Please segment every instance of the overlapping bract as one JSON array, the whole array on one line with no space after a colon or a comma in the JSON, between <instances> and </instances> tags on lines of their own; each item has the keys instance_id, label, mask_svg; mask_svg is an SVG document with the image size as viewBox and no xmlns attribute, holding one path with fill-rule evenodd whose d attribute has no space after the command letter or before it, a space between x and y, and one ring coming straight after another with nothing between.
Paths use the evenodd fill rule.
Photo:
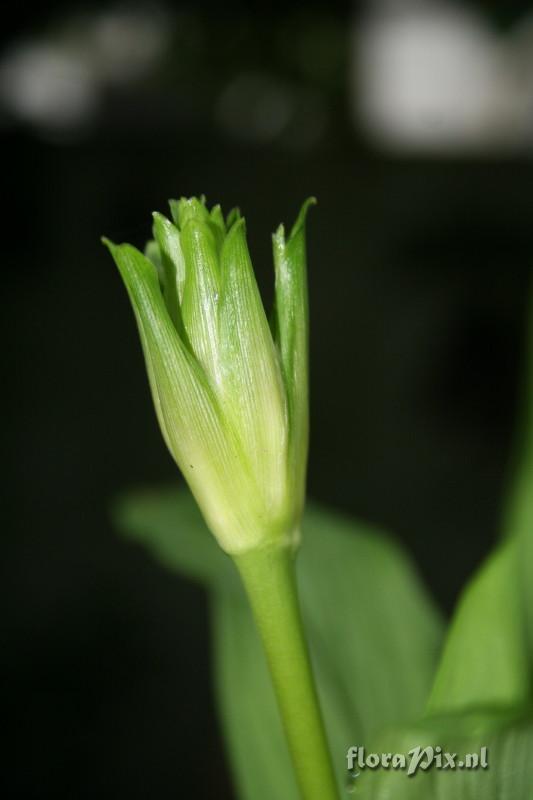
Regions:
<instances>
[{"instance_id":1,"label":"overlapping bract","mask_svg":"<svg viewBox=\"0 0 533 800\"><path fill-rule=\"evenodd\" d=\"M312 199L305 203L288 239L282 225L273 236L276 283L273 331L269 326L257 286L246 242L245 222L236 208L225 219L219 205L208 211L203 197L170 201L172 221L158 213L154 214L153 238L143 254L129 244L115 245L105 240L119 268L135 312L157 415L166 444L184 475L213 533L226 551L235 554L275 542L296 544L304 497L308 439L308 321L304 218Z\"/></svg>"}]
</instances>

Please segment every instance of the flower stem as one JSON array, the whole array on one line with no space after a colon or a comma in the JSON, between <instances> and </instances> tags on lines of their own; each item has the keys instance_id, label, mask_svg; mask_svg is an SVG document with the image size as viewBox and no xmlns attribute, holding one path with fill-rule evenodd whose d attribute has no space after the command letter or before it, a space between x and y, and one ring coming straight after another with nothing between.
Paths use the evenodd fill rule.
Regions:
<instances>
[{"instance_id":1,"label":"flower stem","mask_svg":"<svg viewBox=\"0 0 533 800\"><path fill-rule=\"evenodd\" d=\"M338 800L338 794L303 628L296 587L293 554L287 549L278 547L251 551L234 559L245 586L264 647L297 780L303 800Z\"/></svg>"}]
</instances>

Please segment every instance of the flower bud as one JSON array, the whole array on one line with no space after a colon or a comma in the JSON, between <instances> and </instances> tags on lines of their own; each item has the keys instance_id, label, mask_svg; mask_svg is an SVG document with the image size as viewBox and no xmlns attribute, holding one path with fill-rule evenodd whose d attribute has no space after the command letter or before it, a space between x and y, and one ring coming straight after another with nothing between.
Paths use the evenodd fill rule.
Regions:
<instances>
[{"instance_id":1,"label":"flower bud","mask_svg":"<svg viewBox=\"0 0 533 800\"><path fill-rule=\"evenodd\" d=\"M143 254L129 244L116 245L104 239L117 265L132 303L140 335L156 412L165 442L186 479L212 532L227 553L237 554L270 544L296 546L304 498L308 440L308 322L304 219L312 198L305 203L288 239L282 225L273 236L275 275L275 310L270 330L255 278L246 241L245 222L236 208L225 219L218 205L209 211L202 197L170 201L172 221L155 212L152 239Z\"/></svg>"}]
</instances>

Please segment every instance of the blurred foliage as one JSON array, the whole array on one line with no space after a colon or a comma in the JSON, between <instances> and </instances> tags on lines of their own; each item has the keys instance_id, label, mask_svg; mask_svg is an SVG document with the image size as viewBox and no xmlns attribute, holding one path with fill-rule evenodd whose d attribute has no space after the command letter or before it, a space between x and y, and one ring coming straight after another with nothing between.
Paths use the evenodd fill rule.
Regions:
<instances>
[{"instance_id":1,"label":"blurred foliage","mask_svg":"<svg viewBox=\"0 0 533 800\"><path fill-rule=\"evenodd\" d=\"M414 720L421 713L435 665L442 629L440 619L421 587L410 563L390 539L377 531L312 505L304 515L302 548L296 564L304 618L316 671L325 719L340 787L345 790L345 751L355 741L365 741L384 728ZM211 591L216 680L223 724L241 797L251 800L266 800L273 797L297 800L297 793L266 664L247 601L230 558L223 555L202 520L190 493L173 490L127 495L118 506L115 520L122 531L146 546L166 566L205 582Z\"/></svg>"}]
</instances>

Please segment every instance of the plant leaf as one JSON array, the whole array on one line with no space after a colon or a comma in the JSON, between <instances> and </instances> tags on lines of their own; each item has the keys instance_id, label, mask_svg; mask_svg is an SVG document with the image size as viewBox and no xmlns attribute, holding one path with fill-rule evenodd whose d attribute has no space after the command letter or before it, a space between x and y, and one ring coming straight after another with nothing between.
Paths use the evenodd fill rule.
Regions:
<instances>
[{"instance_id":1,"label":"plant leaf","mask_svg":"<svg viewBox=\"0 0 533 800\"><path fill-rule=\"evenodd\" d=\"M432 713L454 711L478 707L508 707L519 706L527 701L529 694L529 674L521 592L519 588L516 539L510 538L490 556L464 592L453 620L428 704L428 711Z\"/></svg>"},{"instance_id":2,"label":"plant leaf","mask_svg":"<svg viewBox=\"0 0 533 800\"><path fill-rule=\"evenodd\" d=\"M412 568L397 546L379 532L317 507L308 507L303 520L303 542L297 565L304 621L308 634L328 736L340 788L344 790L346 749L355 742L368 740L384 727L405 723L416 718L422 711L434 669L441 636L441 622L422 589ZM240 797L244 800L298 799L276 705L259 638L232 562L221 555L198 514L189 507L194 503L188 494L168 491L160 495L156 492L122 499L116 514L119 526L138 541L143 541L165 565L206 581L212 590L216 683L225 735L228 743Z\"/></svg>"},{"instance_id":3,"label":"plant leaf","mask_svg":"<svg viewBox=\"0 0 533 800\"><path fill-rule=\"evenodd\" d=\"M168 487L149 488L120 496L113 506L113 518L117 528L133 541L149 549L152 555L168 568L186 575L194 580L213 584L221 579L227 584L233 580L237 585L237 577L231 560L218 545L215 539L205 524L198 506L185 488Z\"/></svg>"},{"instance_id":4,"label":"plant leaf","mask_svg":"<svg viewBox=\"0 0 533 800\"><path fill-rule=\"evenodd\" d=\"M377 741L366 752L409 754L413 749L440 746L445 753L456 754L455 768L437 769L435 763L426 771L420 769L410 778L405 770L362 768L354 782L355 796L361 800L491 800L530 800L533 783L533 718L526 716L477 712L427 719L401 734L390 735ZM476 754L481 760L481 748L486 748L488 768L464 768L468 755Z\"/></svg>"},{"instance_id":5,"label":"plant leaf","mask_svg":"<svg viewBox=\"0 0 533 800\"><path fill-rule=\"evenodd\" d=\"M444 751L457 754L456 762L465 761L466 753L479 753L482 746L490 753L489 769L430 769L409 779L405 771L363 769L356 781L357 796L365 800L425 800L432 797L442 800L530 800L533 781L533 764L530 755L533 744L533 719L529 714L529 675L521 587L519 579L517 538L510 537L490 556L463 593L453 620L424 717L416 725L374 740L372 752L408 753L412 748L438 745Z\"/></svg>"}]
</instances>

